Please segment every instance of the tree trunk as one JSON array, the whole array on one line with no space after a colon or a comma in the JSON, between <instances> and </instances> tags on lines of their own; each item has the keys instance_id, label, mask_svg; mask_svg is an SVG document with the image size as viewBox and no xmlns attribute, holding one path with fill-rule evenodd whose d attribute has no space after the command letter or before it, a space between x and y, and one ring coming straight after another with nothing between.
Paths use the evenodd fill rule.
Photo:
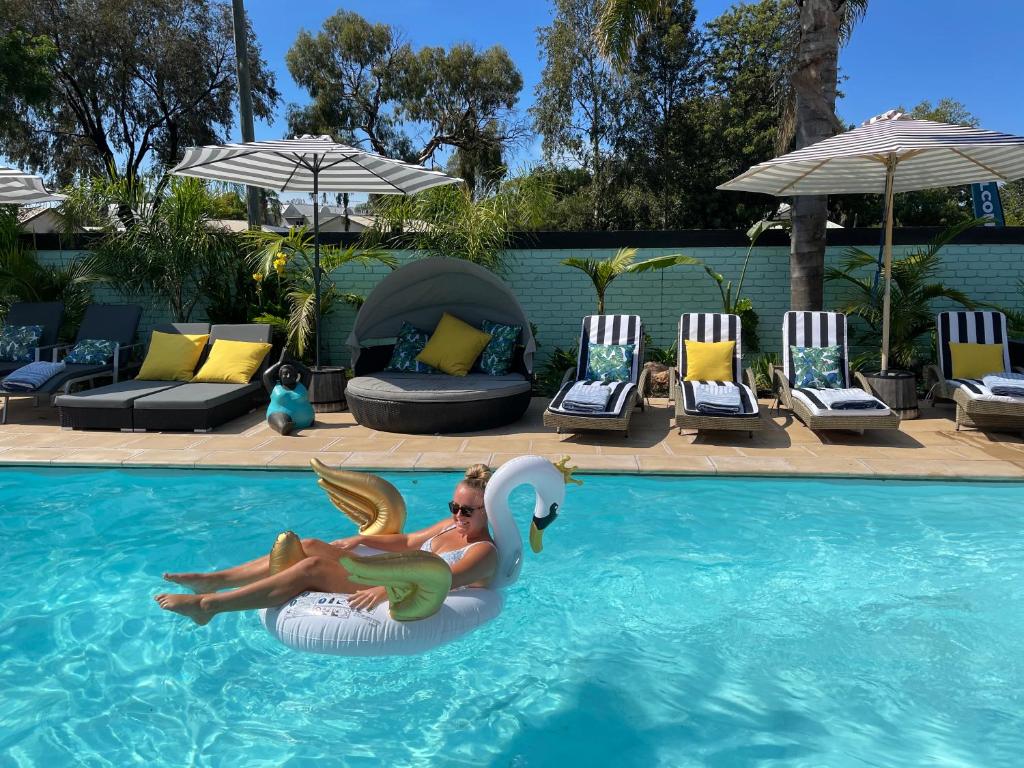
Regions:
<instances>
[{"instance_id":1,"label":"tree trunk","mask_svg":"<svg viewBox=\"0 0 1024 768\"><path fill-rule=\"evenodd\" d=\"M838 68L838 52L840 33L840 12L844 3L833 0L799 0L800 39L793 82L796 99L796 145L799 149L834 135L839 127L835 114ZM791 310L820 310L823 306L823 288L827 201L827 196L799 196L793 198L790 269L791 285Z\"/></svg>"}]
</instances>

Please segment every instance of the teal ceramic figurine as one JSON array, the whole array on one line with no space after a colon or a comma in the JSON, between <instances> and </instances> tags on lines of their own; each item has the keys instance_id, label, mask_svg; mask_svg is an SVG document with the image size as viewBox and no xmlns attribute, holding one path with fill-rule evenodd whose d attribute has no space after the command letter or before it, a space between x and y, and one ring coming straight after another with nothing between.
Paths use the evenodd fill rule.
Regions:
<instances>
[{"instance_id":1,"label":"teal ceramic figurine","mask_svg":"<svg viewBox=\"0 0 1024 768\"><path fill-rule=\"evenodd\" d=\"M293 430L309 427L314 423L315 414L309 399L307 386L311 376L310 370L297 361L289 358L286 351L283 351L280 360L265 371L263 378L263 384L270 394L270 401L266 413L268 425L277 432L283 435L289 435Z\"/></svg>"}]
</instances>

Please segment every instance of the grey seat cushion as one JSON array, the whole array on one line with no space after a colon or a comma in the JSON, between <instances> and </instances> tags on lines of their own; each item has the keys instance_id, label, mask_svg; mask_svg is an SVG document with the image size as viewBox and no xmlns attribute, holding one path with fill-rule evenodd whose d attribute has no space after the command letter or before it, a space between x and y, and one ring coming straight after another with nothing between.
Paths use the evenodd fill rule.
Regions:
<instances>
[{"instance_id":1,"label":"grey seat cushion","mask_svg":"<svg viewBox=\"0 0 1024 768\"><path fill-rule=\"evenodd\" d=\"M425 374L398 372L381 372L371 375L356 377L346 384L346 393L362 398L403 402L466 402L501 398L530 391L530 382L520 374L511 374L503 376L492 376L484 374L472 374L462 377L451 376L443 374Z\"/></svg>"},{"instance_id":2,"label":"grey seat cushion","mask_svg":"<svg viewBox=\"0 0 1024 768\"><path fill-rule=\"evenodd\" d=\"M54 400L57 407L66 408L128 409L139 398L150 395L182 385L181 381L147 381L129 380L69 395L60 395Z\"/></svg>"},{"instance_id":3,"label":"grey seat cushion","mask_svg":"<svg viewBox=\"0 0 1024 768\"><path fill-rule=\"evenodd\" d=\"M256 381L245 384L205 383L187 383L137 399L133 402L135 410L201 410L215 407L239 398L250 397L262 388Z\"/></svg>"}]
</instances>

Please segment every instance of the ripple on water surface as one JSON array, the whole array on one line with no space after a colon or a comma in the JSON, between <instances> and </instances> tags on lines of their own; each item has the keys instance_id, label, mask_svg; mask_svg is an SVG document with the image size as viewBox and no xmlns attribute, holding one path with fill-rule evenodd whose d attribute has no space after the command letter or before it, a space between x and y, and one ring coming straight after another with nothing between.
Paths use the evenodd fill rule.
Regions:
<instances>
[{"instance_id":1,"label":"ripple on water surface","mask_svg":"<svg viewBox=\"0 0 1024 768\"><path fill-rule=\"evenodd\" d=\"M1024 663L1018 647L1024 632L1024 541L1019 514L1021 485L590 476L582 488L573 488L540 556L530 556L500 618L457 643L413 659L347 659L297 654L274 643L252 614L227 615L200 629L159 611L149 597L162 589L161 571L219 568L266 552L280 527L330 539L350 531L306 473L0 470L0 530L4 543L0 604L0 765L303 765L323 758L333 765L871 766L1017 766L1024 751ZM409 501L412 527L441 518L455 475L389 474ZM515 501L525 523L529 498L522 488Z\"/></svg>"}]
</instances>

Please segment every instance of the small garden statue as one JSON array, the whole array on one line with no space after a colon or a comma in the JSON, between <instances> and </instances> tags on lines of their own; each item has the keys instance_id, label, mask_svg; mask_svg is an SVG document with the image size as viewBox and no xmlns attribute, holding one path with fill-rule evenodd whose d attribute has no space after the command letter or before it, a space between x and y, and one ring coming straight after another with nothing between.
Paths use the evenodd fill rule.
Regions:
<instances>
[{"instance_id":1,"label":"small garden statue","mask_svg":"<svg viewBox=\"0 0 1024 768\"><path fill-rule=\"evenodd\" d=\"M283 351L279 361L267 369L263 376L263 384L270 394L270 402L266 412L267 422L271 428L282 435L288 435L296 428L302 429L311 426L314 422L314 410L310 402L307 385L311 377L310 369L289 357L287 351Z\"/></svg>"}]
</instances>

